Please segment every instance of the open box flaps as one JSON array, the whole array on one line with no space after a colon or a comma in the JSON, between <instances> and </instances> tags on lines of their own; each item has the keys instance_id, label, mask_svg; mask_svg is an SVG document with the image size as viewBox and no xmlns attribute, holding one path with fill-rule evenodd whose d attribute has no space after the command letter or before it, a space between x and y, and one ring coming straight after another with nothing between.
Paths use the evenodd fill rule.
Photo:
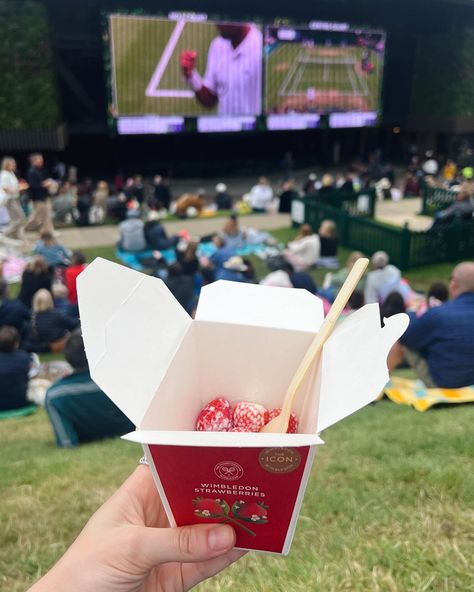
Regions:
<instances>
[{"instance_id":1,"label":"open box flaps","mask_svg":"<svg viewBox=\"0 0 474 592\"><path fill-rule=\"evenodd\" d=\"M218 339L209 339L206 346L214 348L207 374L221 372L228 380L217 384L229 385L229 373L234 372L237 382L241 381L246 364L252 369L248 374L268 374L257 378L262 391L266 380L272 384L262 403L275 406L281 404L287 386L311 340L323 320L321 300L304 290L269 287L220 281L203 288L195 322L191 319L174 298L162 281L99 258L89 265L78 279L79 306L85 346L93 379L139 428L147 415L146 429L153 430L153 417L159 418L160 403L167 410L180 404L181 391L199 390L200 383L187 376L187 385L177 388L175 378L186 381L183 371L193 373L186 367L168 372L173 363L178 366L178 351L185 361L192 355L195 368L206 363L207 352L188 335L193 324L213 326ZM392 344L407 329L408 317L402 313L386 320L385 327L381 329L378 305L367 305L340 323L325 344L318 373L315 368L303 385L300 398L309 402L311 415L305 422L305 433L317 433L374 400L387 381L386 357ZM232 351L231 339L226 342L227 334L236 336L249 330L253 331L244 343L249 349L260 343L257 353L247 351L239 344L233 354L223 355L227 348ZM247 389L232 394L234 399L245 399L255 392L245 382ZM288 344L284 357L278 358L282 345ZM210 398L223 393L215 391L204 395ZM262 358L262 365L257 357L259 352ZM158 429L177 429L171 426ZM153 400L158 393L160 400Z\"/></svg>"}]
</instances>

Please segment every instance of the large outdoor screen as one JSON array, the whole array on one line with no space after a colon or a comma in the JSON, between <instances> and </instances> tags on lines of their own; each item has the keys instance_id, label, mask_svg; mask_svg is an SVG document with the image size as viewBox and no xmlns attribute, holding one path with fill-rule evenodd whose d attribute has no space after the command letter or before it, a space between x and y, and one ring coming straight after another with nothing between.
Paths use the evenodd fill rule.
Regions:
<instances>
[{"instance_id":1,"label":"large outdoor screen","mask_svg":"<svg viewBox=\"0 0 474 592\"><path fill-rule=\"evenodd\" d=\"M193 130L205 132L254 130L260 116L260 129L296 129L318 127L322 115L327 116L329 124L334 113L340 116L332 121L338 126L375 125L379 105L385 41L383 32L358 31L344 24L314 23L307 27L262 26L254 22L209 21L205 15L179 13L165 18L113 14L108 16L112 91L111 112L117 122L118 132L122 134L169 133Z\"/></svg>"}]
</instances>

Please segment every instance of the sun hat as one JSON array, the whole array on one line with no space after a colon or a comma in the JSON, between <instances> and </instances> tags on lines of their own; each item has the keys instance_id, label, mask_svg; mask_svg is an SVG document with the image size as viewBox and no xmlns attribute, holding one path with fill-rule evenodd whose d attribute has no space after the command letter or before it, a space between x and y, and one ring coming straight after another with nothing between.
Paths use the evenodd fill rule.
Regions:
<instances>
[{"instance_id":1,"label":"sun hat","mask_svg":"<svg viewBox=\"0 0 474 592\"><path fill-rule=\"evenodd\" d=\"M223 267L230 270L243 272L247 270L248 268L241 257L239 256L231 256L223 265Z\"/></svg>"}]
</instances>

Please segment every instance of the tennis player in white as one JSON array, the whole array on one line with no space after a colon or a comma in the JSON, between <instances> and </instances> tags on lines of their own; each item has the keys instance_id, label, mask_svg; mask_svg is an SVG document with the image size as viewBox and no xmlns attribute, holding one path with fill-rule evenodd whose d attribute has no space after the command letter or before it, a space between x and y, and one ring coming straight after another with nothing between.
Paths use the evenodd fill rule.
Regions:
<instances>
[{"instance_id":1,"label":"tennis player in white","mask_svg":"<svg viewBox=\"0 0 474 592\"><path fill-rule=\"evenodd\" d=\"M197 52L189 50L183 52L180 56L180 65L187 82L194 92L198 101L206 108L213 108L217 103L219 115L230 116L259 115L261 110L262 72L262 34L254 24L216 24L219 34L211 43L208 51L206 72L203 79L195 69Z\"/></svg>"}]
</instances>

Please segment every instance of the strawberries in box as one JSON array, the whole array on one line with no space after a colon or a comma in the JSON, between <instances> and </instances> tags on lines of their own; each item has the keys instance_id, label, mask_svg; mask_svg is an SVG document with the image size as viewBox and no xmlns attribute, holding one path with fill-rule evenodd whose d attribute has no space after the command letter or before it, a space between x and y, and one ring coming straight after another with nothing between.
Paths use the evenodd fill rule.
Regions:
<instances>
[{"instance_id":1,"label":"strawberries in box","mask_svg":"<svg viewBox=\"0 0 474 592\"><path fill-rule=\"evenodd\" d=\"M287 387L323 319L322 302L307 291L219 281L203 288L195 320L191 319L160 280L98 258L78 278L79 307L85 346L93 379L136 425L138 430L124 437L142 444L171 524L181 525L209 521L231 523L237 530L237 547L288 554L316 448L323 443L318 433L375 399L387 380L386 357L391 346L409 324L406 315L392 316L381 329L378 305L368 305L341 322L325 344L320 364L308 374L302 386L294 410L299 420L298 434L286 434L194 431L197 415L208 402L222 395L234 405L240 401L252 401L270 410L281 405Z\"/></svg>"}]
</instances>

